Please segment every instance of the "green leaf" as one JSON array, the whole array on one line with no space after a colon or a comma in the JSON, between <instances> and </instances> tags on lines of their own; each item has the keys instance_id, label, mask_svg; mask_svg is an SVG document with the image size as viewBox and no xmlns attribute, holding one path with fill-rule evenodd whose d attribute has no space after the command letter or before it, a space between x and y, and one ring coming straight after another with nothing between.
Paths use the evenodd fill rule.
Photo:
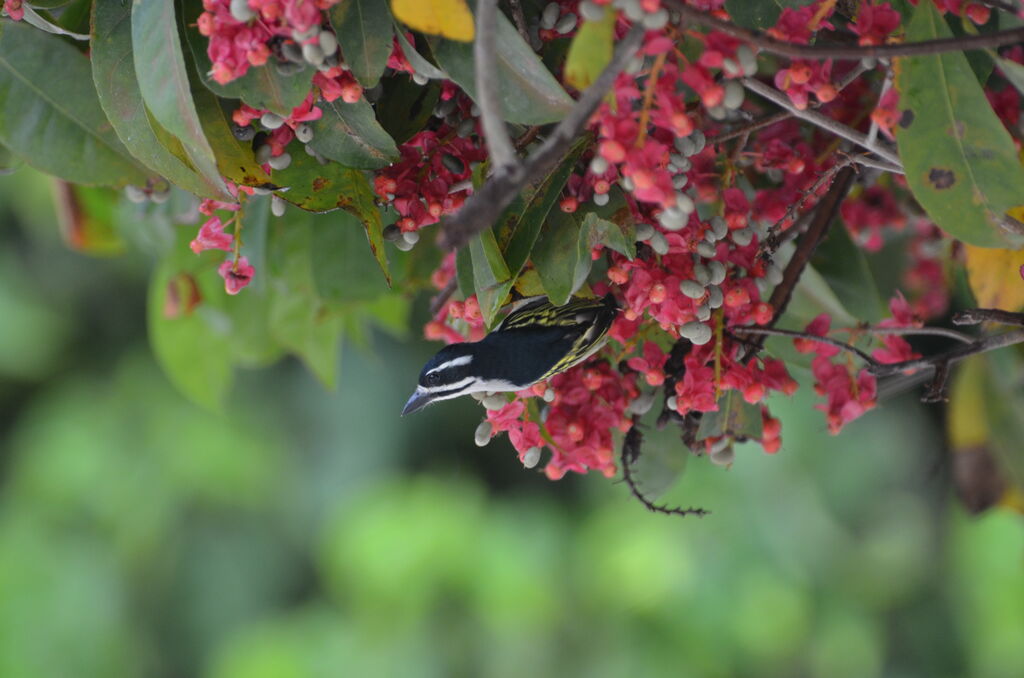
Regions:
<instances>
[{"instance_id":1,"label":"green leaf","mask_svg":"<svg viewBox=\"0 0 1024 678\"><path fill-rule=\"evenodd\" d=\"M325 301L336 303L345 303L375 299L387 291L387 285L379 274L377 264L366 254L366 239L362 224L352 215L345 212L338 212L328 216L320 216L311 220L312 237L316 245L312 251L312 267L317 293Z\"/></svg>"},{"instance_id":2,"label":"green leaf","mask_svg":"<svg viewBox=\"0 0 1024 678\"><path fill-rule=\"evenodd\" d=\"M390 135L397 144L402 144L424 128L432 116L440 97L441 87L438 83L431 81L423 86L417 85L411 78L404 74L397 74L382 81L382 94L376 105L377 116L380 124L386 133Z\"/></svg>"},{"instance_id":3,"label":"green leaf","mask_svg":"<svg viewBox=\"0 0 1024 678\"><path fill-rule=\"evenodd\" d=\"M826 239L818 248L812 260L812 264L821 274L840 302L853 316L860 320L875 323L888 315L888 311L880 295L868 262L862 249L853 242L845 226L836 224L830 231Z\"/></svg>"},{"instance_id":4,"label":"green leaf","mask_svg":"<svg viewBox=\"0 0 1024 678\"><path fill-rule=\"evenodd\" d=\"M2 21L0 25L4 32L0 41L0 141L14 154L37 169L75 183L121 187L128 184L146 185L147 175L120 142L101 108L93 83L88 58L60 38L41 32L19 22Z\"/></svg>"},{"instance_id":5,"label":"green leaf","mask_svg":"<svg viewBox=\"0 0 1024 678\"><path fill-rule=\"evenodd\" d=\"M460 292L464 298L470 296L475 293L475 283L473 273L473 265L471 253L468 247L462 247L456 254L456 275Z\"/></svg>"},{"instance_id":6,"label":"green leaf","mask_svg":"<svg viewBox=\"0 0 1024 678\"><path fill-rule=\"evenodd\" d=\"M759 405L747 403L743 398L740 391L730 389L720 396L718 403L718 411L704 413L696 435L698 441L711 437L726 435L733 437L743 437L759 440L763 437L761 409Z\"/></svg>"},{"instance_id":7,"label":"green leaf","mask_svg":"<svg viewBox=\"0 0 1024 678\"><path fill-rule=\"evenodd\" d=\"M235 137L221 104L211 92L199 86L193 86L192 93L197 115L201 124L203 133L215 154L218 171L236 184L248 186L265 186L272 183L271 178L256 160L251 144L241 142Z\"/></svg>"},{"instance_id":8,"label":"green leaf","mask_svg":"<svg viewBox=\"0 0 1024 678\"><path fill-rule=\"evenodd\" d=\"M392 19L386 0L345 0L329 10L330 23L334 28L345 59L353 74L362 86L368 88L374 87L380 79L392 50Z\"/></svg>"},{"instance_id":9,"label":"green leaf","mask_svg":"<svg viewBox=\"0 0 1024 678\"><path fill-rule=\"evenodd\" d=\"M449 75L436 66L419 53L416 49L408 40L402 27L393 23L395 30L394 34L398 41L404 55L417 74L432 79L441 80L445 80L449 79Z\"/></svg>"},{"instance_id":10,"label":"green leaf","mask_svg":"<svg viewBox=\"0 0 1024 678\"><path fill-rule=\"evenodd\" d=\"M812 0L726 0L725 5L731 19L736 24L750 29L765 30L774 26L778 20L784 8L797 8L811 4Z\"/></svg>"},{"instance_id":11,"label":"green leaf","mask_svg":"<svg viewBox=\"0 0 1024 678\"><path fill-rule=\"evenodd\" d=\"M162 127L180 140L191 164L212 184L218 186L225 196L229 195L218 170L214 153L204 134L193 100L188 74L180 42L173 3L168 0L134 0L131 18L132 38L135 57L135 69L144 101L152 114Z\"/></svg>"},{"instance_id":12,"label":"green leaf","mask_svg":"<svg viewBox=\"0 0 1024 678\"><path fill-rule=\"evenodd\" d=\"M149 338L156 359L175 386L193 401L212 409L220 409L232 381L232 337L230 320L224 309L225 294L222 281L215 271L219 262L214 252L195 257L187 249L186 240L179 238L177 250L159 264L150 283L147 306ZM189 309L187 300L193 289L201 299L194 308Z\"/></svg>"},{"instance_id":13,"label":"green leaf","mask_svg":"<svg viewBox=\"0 0 1024 678\"><path fill-rule=\"evenodd\" d=\"M91 52L92 74L100 104L121 141L139 161L174 184L197 195L209 198L222 197L221 187L198 174L164 146L155 132L144 104L136 75L133 56L130 17L131 5L118 0L98 0L93 4Z\"/></svg>"},{"instance_id":14,"label":"green leaf","mask_svg":"<svg viewBox=\"0 0 1024 678\"><path fill-rule=\"evenodd\" d=\"M7 147L0 144L0 176L12 173L18 169L22 163L20 159L13 155Z\"/></svg>"},{"instance_id":15,"label":"green leaf","mask_svg":"<svg viewBox=\"0 0 1024 678\"><path fill-rule=\"evenodd\" d=\"M276 219L270 224L268 244L269 319L271 334L280 344L297 355L327 388L334 388L337 376L340 337L343 329L342 318L327 307L319 297L313 277L312 252L315 246L310 226L311 216L305 215L295 220Z\"/></svg>"},{"instance_id":16,"label":"green leaf","mask_svg":"<svg viewBox=\"0 0 1024 678\"><path fill-rule=\"evenodd\" d=\"M305 153L296 153L290 166L284 170L275 171L272 178L273 182L287 189L276 194L286 201L309 212L328 212L339 208L354 215L363 223L372 253L384 274L386 280L390 286L388 261L383 239L383 225L380 212L376 205L373 191L366 176L363 172L331 163L323 165Z\"/></svg>"},{"instance_id":17,"label":"green leaf","mask_svg":"<svg viewBox=\"0 0 1024 678\"><path fill-rule=\"evenodd\" d=\"M203 85L219 97L231 99L240 99L248 105L258 109L267 109L283 116L288 116L292 110L303 102L311 88L312 69L306 68L290 75L281 75L275 66L275 58L271 57L264 66L256 67L250 66L246 74L226 84L219 84L208 75L212 69L212 63L207 52L208 39L198 32L197 19L204 9L201 0L185 0L182 9L186 37Z\"/></svg>"},{"instance_id":18,"label":"green leaf","mask_svg":"<svg viewBox=\"0 0 1024 678\"><path fill-rule=\"evenodd\" d=\"M901 118L896 135L908 185L917 200L936 224L952 236L979 247L1019 249L1024 245L1024 225L1011 216L1011 211L1024 206L1024 168L1016 154L1012 139L989 105L982 89L961 52L949 52L945 54L898 58L896 85L900 93ZM907 29L907 41L920 41L951 37L951 32L931 3L921 2Z\"/></svg>"},{"instance_id":19,"label":"green leaf","mask_svg":"<svg viewBox=\"0 0 1024 678\"><path fill-rule=\"evenodd\" d=\"M565 63L565 82L582 91L592 84L604 68L611 60L614 47L614 30L617 13L606 9L600 21L585 21L572 40Z\"/></svg>"},{"instance_id":20,"label":"green leaf","mask_svg":"<svg viewBox=\"0 0 1024 678\"><path fill-rule=\"evenodd\" d=\"M325 157L334 160L348 167L363 169L377 169L388 165L400 156L393 140L376 120L372 106L363 98L351 105L339 99L332 102L322 102L318 104L324 111L323 117L311 123L314 134L313 140L309 142L309 146Z\"/></svg>"},{"instance_id":21,"label":"green leaf","mask_svg":"<svg viewBox=\"0 0 1024 678\"><path fill-rule=\"evenodd\" d=\"M232 337L231 346L234 364L252 367L267 366L280 357L283 350L270 333L268 309L269 290L267 245L270 216L270 196L256 196L248 199L244 204L241 254L245 256L256 271L253 279L243 292L228 299L225 308L232 321Z\"/></svg>"},{"instance_id":22,"label":"green leaf","mask_svg":"<svg viewBox=\"0 0 1024 678\"><path fill-rule=\"evenodd\" d=\"M580 157L589 144L589 137L585 137L571 148L564 159L544 180L527 200L524 209L522 200L517 200L499 220L498 237L503 245L503 251L513 277L517 275L526 263L534 246L542 226L558 199Z\"/></svg>"},{"instance_id":23,"label":"green leaf","mask_svg":"<svg viewBox=\"0 0 1024 678\"><path fill-rule=\"evenodd\" d=\"M1006 79L1020 92L1024 95L1024 65L1018 63L1002 57L996 56L996 62L1000 70Z\"/></svg>"},{"instance_id":24,"label":"green leaf","mask_svg":"<svg viewBox=\"0 0 1024 678\"><path fill-rule=\"evenodd\" d=\"M574 215L557 210L552 212L544 225L533 249L532 260L548 297L556 305L561 305L567 302L574 292L583 281L579 280L577 271L580 261L580 240L581 228ZM587 264L590 256L586 256Z\"/></svg>"},{"instance_id":25,"label":"green leaf","mask_svg":"<svg viewBox=\"0 0 1024 678\"><path fill-rule=\"evenodd\" d=\"M514 279L498 245L492 229L486 229L470 241L468 247L471 257L474 285L483 318L487 326L491 326L514 283Z\"/></svg>"},{"instance_id":26,"label":"green leaf","mask_svg":"<svg viewBox=\"0 0 1024 678\"><path fill-rule=\"evenodd\" d=\"M590 250L599 245L607 247L625 256L630 260L636 257L635 239L632 227L625 228L613 222L601 218L595 214L589 213L584 216L580 234L580 240L583 250L589 259Z\"/></svg>"},{"instance_id":27,"label":"green leaf","mask_svg":"<svg viewBox=\"0 0 1024 678\"><path fill-rule=\"evenodd\" d=\"M561 120L571 108L573 101L531 48L522 38L508 19L498 12L496 49L498 86L505 119L513 122L530 125L545 124ZM463 90L475 99L476 93L472 44L432 37L429 41L437 61Z\"/></svg>"}]
</instances>

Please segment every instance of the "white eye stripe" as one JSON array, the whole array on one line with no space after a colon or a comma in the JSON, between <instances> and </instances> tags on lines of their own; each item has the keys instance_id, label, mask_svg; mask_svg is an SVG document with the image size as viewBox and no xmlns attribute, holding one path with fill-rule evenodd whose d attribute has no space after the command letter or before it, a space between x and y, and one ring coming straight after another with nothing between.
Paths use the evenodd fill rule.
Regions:
<instances>
[{"instance_id":1,"label":"white eye stripe","mask_svg":"<svg viewBox=\"0 0 1024 678\"><path fill-rule=\"evenodd\" d=\"M470 364L473 359L473 355L464 355L448 361L430 370L426 373L427 375L454 367Z\"/></svg>"},{"instance_id":2,"label":"white eye stripe","mask_svg":"<svg viewBox=\"0 0 1024 678\"><path fill-rule=\"evenodd\" d=\"M457 391L463 387L468 385L476 381L476 377L467 377L459 381L448 384L442 384L435 386L420 387L429 393L438 392Z\"/></svg>"}]
</instances>

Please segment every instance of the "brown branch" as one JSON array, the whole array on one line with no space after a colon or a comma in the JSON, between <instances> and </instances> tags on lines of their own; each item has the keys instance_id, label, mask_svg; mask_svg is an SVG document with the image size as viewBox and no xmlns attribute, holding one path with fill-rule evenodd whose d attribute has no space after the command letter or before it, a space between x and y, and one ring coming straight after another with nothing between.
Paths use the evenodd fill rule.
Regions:
<instances>
[{"instance_id":1,"label":"brown branch","mask_svg":"<svg viewBox=\"0 0 1024 678\"><path fill-rule=\"evenodd\" d=\"M476 97L480 110L481 123L493 170L496 175L501 175L514 170L519 163L505 125L500 96L498 91L496 34L497 30L497 0L480 0L477 2L476 35L473 47L475 70Z\"/></svg>"},{"instance_id":2,"label":"brown branch","mask_svg":"<svg viewBox=\"0 0 1024 678\"><path fill-rule=\"evenodd\" d=\"M525 42L530 43L529 35L527 28L527 24L522 7L521 0L509 0L509 5L512 13L513 21L518 32Z\"/></svg>"},{"instance_id":3,"label":"brown branch","mask_svg":"<svg viewBox=\"0 0 1024 678\"><path fill-rule=\"evenodd\" d=\"M985 322L992 322L1012 326L1024 327L1024 314L1010 312L999 309L988 309L981 308L977 309L969 309L961 311L954 315L952 319L953 324L958 325L976 325Z\"/></svg>"},{"instance_id":4,"label":"brown branch","mask_svg":"<svg viewBox=\"0 0 1024 678\"><path fill-rule=\"evenodd\" d=\"M627 432L622 444L620 459L623 470L623 479L629 488L633 496L645 506L649 511L666 515L694 515L702 517L711 513L703 508L693 508L671 507L661 504L656 504L644 495L632 475L631 465L640 457L643 437L638 427L639 423L639 416L633 416L633 427Z\"/></svg>"},{"instance_id":5,"label":"brown branch","mask_svg":"<svg viewBox=\"0 0 1024 678\"><path fill-rule=\"evenodd\" d=\"M502 212L523 189L527 184L540 178L562 158L587 124L591 116L613 84L618 74L630 61L642 42L645 30L639 23L619 42L611 60L598 78L580 97L569 112L540 147L520 164L513 167L507 172L491 176L479 190L469 197L459 212L444 221L440 246L448 250L458 249L469 241L474 235L491 226Z\"/></svg>"},{"instance_id":6,"label":"brown branch","mask_svg":"<svg viewBox=\"0 0 1024 678\"><path fill-rule=\"evenodd\" d=\"M709 13L688 6L681 0L665 0L664 4L688 22L711 28L747 42L765 51L788 57L818 60L830 59L837 60L858 60L866 58L888 58L902 56L932 55L948 52L992 48L1024 42L1024 27L992 33L907 43L902 43L872 46L823 45L819 44L809 45L791 43L775 39L762 32L749 30L717 18Z\"/></svg>"},{"instance_id":7,"label":"brown branch","mask_svg":"<svg viewBox=\"0 0 1024 678\"><path fill-rule=\"evenodd\" d=\"M430 300L429 311L432 317L437 314L452 295L457 287L458 283L457 276L453 275L446 285Z\"/></svg>"}]
</instances>

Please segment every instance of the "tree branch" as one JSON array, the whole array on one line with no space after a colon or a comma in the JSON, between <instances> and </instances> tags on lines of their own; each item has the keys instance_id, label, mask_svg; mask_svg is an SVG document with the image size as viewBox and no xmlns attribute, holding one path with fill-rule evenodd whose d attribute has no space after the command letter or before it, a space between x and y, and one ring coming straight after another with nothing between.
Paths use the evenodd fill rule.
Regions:
<instances>
[{"instance_id":1,"label":"tree branch","mask_svg":"<svg viewBox=\"0 0 1024 678\"><path fill-rule=\"evenodd\" d=\"M567 115L555 128L541 146L522 163L503 175L496 174L487 180L481 188L468 199L460 211L444 222L440 243L444 249L453 250L463 246L474 235L491 226L502 212L527 184L538 179L562 157L584 128L606 93L610 90L618 74L628 63L640 46L645 31L641 24L636 24L618 44L611 60L599 77L580 97Z\"/></svg>"},{"instance_id":2,"label":"tree branch","mask_svg":"<svg viewBox=\"0 0 1024 678\"><path fill-rule=\"evenodd\" d=\"M638 430L640 416L633 416L633 427L627 432L622 444L620 458L623 471L623 479L629 488L633 496L645 506L649 511L669 515L695 515L701 518L711 512L701 508L693 508L671 507L653 502L644 495L632 475L631 464L635 462L640 456L643 439L642 433Z\"/></svg>"},{"instance_id":3,"label":"tree branch","mask_svg":"<svg viewBox=\"0 0 1024 678\"><path fill-rule=\"evenodd\" d=\"M504 122L496 72L496 53L497 0L477 0L476 37L474 45L475 79L478 103L480 108L483 131L495 174L500 176L519 164Z\"/></svg>"},{"instance_id":4,"label":"tree branch","mask_svg":"<svg viewBox=\"0 0 1024 678\"><path fill-rule=\"evenodd\" d=\"M824 45L807 45L791 43L775 39L761 32L746 29L689 6L681 0L664 0L664 4L688 22L711 28L747 42L767 52L789 57L817 60L858 60L866 58L888 58L902 56L914 56L938 54L948 52L992 48L1024 42L1024 27L992 33L905 43L870 46Z\"/></svg>"},{"instance_id":5,"label":"tree branch","mask_svg":"<svg viewBox=\"0 0 1024 678\"><path fill-rule=\"evenodd\" d=\"M801 110L794 105L788 96L778 90L752 78L744 78L740 80L745 88L784 108L796 117L808 122L855 144L879 156L895 166L902 168L899 157L892 151L872 142L866 135L813 110L807 109Z\"/></svg>"}]
</instances>

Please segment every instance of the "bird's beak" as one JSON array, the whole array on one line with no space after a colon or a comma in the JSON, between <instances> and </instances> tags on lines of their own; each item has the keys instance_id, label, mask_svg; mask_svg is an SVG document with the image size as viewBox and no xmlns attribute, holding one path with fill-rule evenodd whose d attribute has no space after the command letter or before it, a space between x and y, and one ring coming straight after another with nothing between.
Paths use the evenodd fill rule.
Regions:
<instances>
[{"instance_id":1,"label":"bird's beak","mask_svg":"<svg viewBox=\"0 0 1024 678\"><path fill-rule=\"evenodd\" d=\"M416 412L432 402L432 398L431 394L421 387L418 387L407 402L402 411L402 416Z\"/></svg>"}]
</instances>

